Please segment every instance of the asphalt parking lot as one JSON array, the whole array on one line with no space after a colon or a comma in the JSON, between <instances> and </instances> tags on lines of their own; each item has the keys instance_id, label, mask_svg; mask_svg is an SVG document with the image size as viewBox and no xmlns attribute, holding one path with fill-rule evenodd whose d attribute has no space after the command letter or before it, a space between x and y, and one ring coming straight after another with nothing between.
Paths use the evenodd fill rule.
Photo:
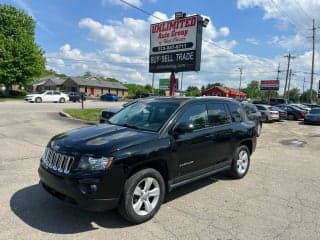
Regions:
<instances>
[{"instance_id":1,"label":"asphalt parking lot","mask_svg":"<svg viewBox=\"0 0 320 240\"><path fill-rule=\"evenodd\" d=\"M47 194L38 184L37 170L40 157L48 140L55 134L85 125L76 121L60 117L57 113L62 109L81 105L72 103L62 104L31 104L20 102L0 102L0 239L198 239L212 239L216 240L241 239L320 239L320 126L307 126L295 121L288 121L264 125L262 135L259 139L256 151L253 155L248 175L243 180L233 180L222 175L213 176L182 187L170 193L157 215L149 222L135 226L130 225L119 217L116 211L101 213L91 213L67 206ZM103 107L110 103L88 102L87 107Z\"/></svg>"}]
</instances>

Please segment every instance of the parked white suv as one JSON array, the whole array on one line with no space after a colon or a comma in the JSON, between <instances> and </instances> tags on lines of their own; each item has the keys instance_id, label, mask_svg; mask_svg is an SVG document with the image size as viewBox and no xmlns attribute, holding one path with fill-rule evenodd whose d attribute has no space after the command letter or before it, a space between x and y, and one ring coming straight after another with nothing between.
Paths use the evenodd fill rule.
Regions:
<instances>
[{"instance_id":1,"label":"parked white suv","mask_svg":"<svg viewBox=\"0 0 320 240\"><path fill-rule=\"evenodd\" d=\"M66 94L59 91L48 90L41 93L32 94L28 95L25 97L25 101L32 102L40 103L43 102L58 102L63 103L67 101L69 101L69 96Z\"/></svg>"}]
</instances>

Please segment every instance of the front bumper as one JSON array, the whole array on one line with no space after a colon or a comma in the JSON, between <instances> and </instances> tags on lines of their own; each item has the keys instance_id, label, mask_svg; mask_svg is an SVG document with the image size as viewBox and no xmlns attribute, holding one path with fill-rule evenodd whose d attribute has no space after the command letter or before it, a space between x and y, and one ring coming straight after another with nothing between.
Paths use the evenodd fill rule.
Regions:
<instances>
[{"instance_id":1,"label":"front bumper","mask_svg":"<svg viewBox=\"0 0 320 240\"><path fill-rule=\"evenodd\" d=\"M40 179L40 183L44 188L48 192L52 195L61 200L67 203L80 208L91 211L103 211L115 208L117 207L119 200L119 194L115 193L113 197L108 197L104 198L102 195L111 196L107 189L107 193L101 195L101 189L105 187L104 183L106 181L102 176L100 179L96 178L88 179L80 179L65 177L61 177L53 174L47 171L47 170L40 166L38 172ZM97 185L97 192L91 192L90 185ZM86 182L80 182L84 180Z\"/></svg>"},{"instance_id":2,"label":"front bumper","mask_svg":"<svg viewBox=\"0 0 320 240\"><path fill-rule=\"evenodd\" d=\"M30 102L34 101L34 98L28 97L27 97L23 100Z\"/></svg>"},{"instance_id":3,"label":"front bumper","mask_svg":"<svg viewBox=\"0 0 320 240\"><path fill-rule=\"evenodd\" d=\"M316 119L308 119L304 118L304 123L309 124L320 124L320 120Z\"/></svg>"}]
</instances>

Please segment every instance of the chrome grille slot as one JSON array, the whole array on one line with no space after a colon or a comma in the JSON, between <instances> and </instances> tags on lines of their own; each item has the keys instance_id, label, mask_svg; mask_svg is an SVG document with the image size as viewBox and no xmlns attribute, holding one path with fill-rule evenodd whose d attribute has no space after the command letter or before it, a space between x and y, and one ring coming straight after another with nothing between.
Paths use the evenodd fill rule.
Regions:
<instances>
[{"instance_id":1,"label":"chrome grille slot","mask_svg":"<svg viewBox=\"0 0 320 240\"><path fill-rule=\"evenodd\" d=\"M71 168L72 165L74 161L74 157L56 152L48 148L46 148L44 155L43 153L42 163L45 168L49 168L55 171L59 171L58 172L67 174L70 172Z\"/></svg>"}]
</instances>

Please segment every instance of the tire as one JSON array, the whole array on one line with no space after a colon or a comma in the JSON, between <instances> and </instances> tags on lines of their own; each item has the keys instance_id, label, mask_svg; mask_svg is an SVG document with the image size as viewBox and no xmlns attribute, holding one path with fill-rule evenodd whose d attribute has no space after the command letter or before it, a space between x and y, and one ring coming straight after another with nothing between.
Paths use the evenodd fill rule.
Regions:
<instances>
[{"instance_id":1,"label":"tire","mask_svg":"<svg viewBox=\"0 0 320 240\"><path fill-rule=\"evenodd\" d=\"M63 97L59 99L59 103L64 103L65 101L65 97L64 99Z\"/></svg>"},{"instance_id":2,"label":"tire","mask_svg":"<svg viewBox=\"0 0 320 240\"><path fill-rule=\"evenodd\" d=\"M140 171L134 174L127 180L125 184L123 193L118 210L120 214L127 220L132 223L137 224L144 222L152 218L156 214L160 207L164 199L165 193L165 186L163 178L159 172L152 168L148 168ZM149 196L150 192L155 196ZM133 207L136 206L136 209Z\"/></svg>"},{"instance_id":3,"label":"tire","mask_svg":"<svg viewBox=\"0 0 320 240\"><path fill-rule=\"evenodd\" d=\"M258 138L261 134L262 130L262 123L258 122L257 125L256 129L257 133Z\"/></svg>"},{"instance_id":4,"label":"tire","mask_svg":"<svg viewBox=\"0 0 320 240\"><path fill-rule=\"evenodd\" d=\"M249 169L250 163L250 152L247 146L243 145L242 145L236 149L234 156L234 158L230 171L231 176L236 179L240 179L244 177L247 173Z\"/></svg>"},{"instance_id":5,"label":"tire","mask_svg":"<svg viewBox=\"0 0 320 240\"><path fill-rule=\"evenodd\" d=\"M295 116L290 114L289 116L288 114L288 120L295 120Z\"/></svg>"},{"instance_id":6,"label":"tire","mask_svg":"<svg viewBox=\"0 0 320 240\"><path fill-rule=\"evenodd\" d=\"M42 101L43 100L39 97L38 96L35 100L36 103L41 103Z\"/></svg>"}]
</instances>

